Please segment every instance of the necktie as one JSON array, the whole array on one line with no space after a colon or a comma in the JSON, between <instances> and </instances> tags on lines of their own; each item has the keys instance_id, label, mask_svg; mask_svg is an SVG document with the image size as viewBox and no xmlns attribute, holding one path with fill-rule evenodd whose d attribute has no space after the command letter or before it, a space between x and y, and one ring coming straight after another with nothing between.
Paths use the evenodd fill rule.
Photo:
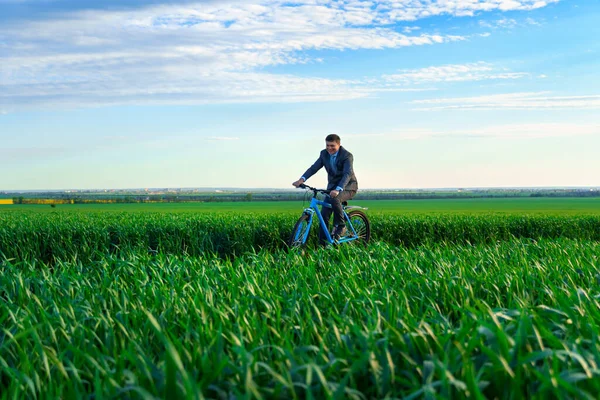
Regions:
<instances>
[{"instance_id":1,"label":"necktie","mask_svg":"<svg viewBox=\"0 0 600 400\"><path fill-rule=\"evenodd\" d=\"M333 155L331 158L331 166L333 173L337 173L336 162L337 155Z\"/></svg>"}]
</instances>

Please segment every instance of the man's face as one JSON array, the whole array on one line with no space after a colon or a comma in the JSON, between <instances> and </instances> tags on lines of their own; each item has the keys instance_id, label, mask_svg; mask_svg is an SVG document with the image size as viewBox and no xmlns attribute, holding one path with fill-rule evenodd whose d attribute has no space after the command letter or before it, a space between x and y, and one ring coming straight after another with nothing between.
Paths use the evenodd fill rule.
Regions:
<instances>
[{"instance_id":1,"label":"man's face","mask_svg":"<svg viewBox=\"0 0 600 400\"><path fill-rule=\"evenodd\" d=\"M339 149L340 147L340 143L332 142L326 142L326 148L327 152L331 155L335 154Z\"/></svg>"}]
</instances>

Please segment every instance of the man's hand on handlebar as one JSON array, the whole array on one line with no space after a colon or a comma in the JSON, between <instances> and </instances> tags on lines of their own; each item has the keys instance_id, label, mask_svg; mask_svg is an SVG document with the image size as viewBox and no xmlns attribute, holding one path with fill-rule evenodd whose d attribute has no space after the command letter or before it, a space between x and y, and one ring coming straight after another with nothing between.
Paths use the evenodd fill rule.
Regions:
<instances>
[{"instance_id":1,"label":"man's hand on handlebar","mask_svg":"<svg viewBox=\"0 0 600 400\"><path fill-rule=\"evenodd\" d=\"M305 180L301 178L295 182L294 182L291 184L297 188L301 186L305 181Z\"/></svg>"}]
</instances>

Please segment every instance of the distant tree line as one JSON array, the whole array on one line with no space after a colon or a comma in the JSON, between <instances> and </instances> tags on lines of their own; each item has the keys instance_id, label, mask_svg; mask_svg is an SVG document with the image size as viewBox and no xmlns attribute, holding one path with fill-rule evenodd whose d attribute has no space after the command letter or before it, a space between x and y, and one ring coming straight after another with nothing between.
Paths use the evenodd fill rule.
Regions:
<instances>
[{"instance_id":1,"label":"distant tree line","mask_svg":"<svg viewBox=\"0 0 600 400\"><path fill-rule=\"evenodd\" d=\"M539 192L531 193L529 197L600 197L600 191L580 191L576 192L555 192L543 193Z\"/></svg>"},{"instance_id":2,"label":"distant tree line","mask_svg":"<svg viewBox=\"0 0 600 400\"><path fill-rule=\"evenodd\" d=\"M78 194L49 192L51 193L37 193L26 196L13 197L13 204L91 204L114 203L148 203L219 202L285 201L298 201L308 197L311 194L304 191L291 192L249 192L174 194ZM459 199L482 198L497 198L550 197L554 198L563 197L600 197L600 190L544 190L518 189L510 190L489 190L425 191L408 191L404 192L367 190L361 191L356 195L355 200L404 200L427 199Z\"/></svg>"}]
</instances>

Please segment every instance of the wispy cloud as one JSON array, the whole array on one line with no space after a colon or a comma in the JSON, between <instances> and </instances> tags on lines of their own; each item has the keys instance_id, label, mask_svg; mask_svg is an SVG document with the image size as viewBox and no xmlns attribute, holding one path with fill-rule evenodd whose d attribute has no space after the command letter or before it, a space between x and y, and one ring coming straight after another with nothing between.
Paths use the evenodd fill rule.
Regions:
<instances>
[{"instance_id":1,"label":"wispy cloud","mask_svg":"<svg viewBox=\"0 0 600 400\"><path fill-rule=\"evenodd\" d=\"M460 64L437 66L418 69L400 71L398 74L384 75L382 79L392 82L401 82L409 84L435 83L444 82L453 82L476 81L506 79L516 79L528 77L529 73L517 72L511 72L503 68L499 68L490 63L480 62L475 63Z\"/></svg>"},{"instance_id":2,"label":"wispy cloud","mask_svg":"<svg viewBox=\"0 0 600 400\"><path fill-rule=\"evenodd\" d=\"M428 111L433 110L456 109L470 110L503 109L595 109L600 108L600 95L572 96L552 96L550 92L524 92L457 98L441 98L422 100L416 100L411 103L419 106L415 109Z\"/></svg>"},{"instance_id":3,"label":"wispy cloud","mask_svg":"<svg viewBox=\"0 0 600 400\"><path fill-rule=\"evenodd\" d=\"M232 102L309 101L328 101L360 98L380 90L401 90L393 86L403 85L411 71L403 71L397 76L389 76L369 86L364 82L276 74L261 71L263 67L319 62L307 52L319 50L380 49L442 44L466 39L462 36L421 30L415 35L416 27L400 28L393 25L439 15L466 16L488 11L529 10L542 7L559 0L485 0L473 1L387 0L375 3L370 1L304 0L289 2L282 0L231 0L199 2L175 5L171 3L118 11L83 10L69 13L51 14L44 20L4 22L0 27L0 108L8 111L25 108L59 107L64 108L120 104L194 104ZM503 72L485 71L486 65L469 65L474 79L513 79L521 76ZM446 81L465 79L468 71L420 71L435 83L434 75L445 76Z\"/></svg>"},{"instance_id":4,"label":"wispy cloud","mask_svg":"<svg viewBox=\"0 0 600 400\"><path fill-rule=\"evenodd\" d=\"M600 124L555 123L532 123L528 124L513 124L484 127L470 130L449 132L449 135L454 136L489 138L503 138L507 139L520 138L539 138L562 137L570 137L590 135L600 135Z\"/></svg>"},{"instance_id":5,"label":"wispy cloud","mask_svg":"<svg viewBox=\"0 0 600 400\"><path fill-rule=\"evenodd\" d=\"M541 23L537 21L532 18L529 17L525 19L525 23L529 25L538 26L542 25Z\"/></svg>"},{"instance_id":6,"label":"wispy cloud","mask_svg":"<svg viewBox=\"0 0 600 400\"><path fill-rule=\"evenodd\" d=\"M417 26L407 26L402 29L403 32L408 34L413 32L414 31L420 30L421 28Z\"/></svg>"},{"instance_id":7,"label":"wispy cloud","mask_svg":"<svg viewBox=\"0 0 600 400\"><path fill-rule=\"evenodd\" d=\"M216 136L214 137L210 137L206 138L206 140L211 141L235 141L240 139L237 137L230 137Z\"/></svg>"},{"instance_id":8,"label":"wispy cloud","mask_svg":"<svg viewBox=\"0 0 600 400\"><path fill-rule=\"evenodd\" d=\"M465 129L461 130L451 129L445 130L441 129L437 130L425 129L405 129L381 133L342 134L345 137L352 137L359 138L363 137L384 138L394 140L415 140L446 137L467 138L521 139L525 139L561 137L570 137L592 135L600 135L600 124L555 123L529 123L525 124L506 124L500 125L484 126L474 129Z\"/></svg>"},{"instance_id":9,"label":"wispy cloud","mask_svg":"<svg viewBox=\"0 0 600 400\"><path fill-rule=\"evenodd\" d=\"M479 23L480 26L486 28L493 28L491 29L500 28L512 28L516 26L517 26L517 21L515 19L509 18L504 18L497 20L493 21L485 20L480 20Z\"/></svg>"},{"instance_id":10,"label":"wispy cloud","mask_svg":"<svg viewBox=\"0 0 600 400\"><path fill-rule=\"evenodd\" d=\"M528 17L520 21L516 19L512 18L502 18L495 20L480 20L479 24L481 27L493 29L510 29L521 26L539 26L542 24L532 18Z\"/></svg>"}]
</instances>

